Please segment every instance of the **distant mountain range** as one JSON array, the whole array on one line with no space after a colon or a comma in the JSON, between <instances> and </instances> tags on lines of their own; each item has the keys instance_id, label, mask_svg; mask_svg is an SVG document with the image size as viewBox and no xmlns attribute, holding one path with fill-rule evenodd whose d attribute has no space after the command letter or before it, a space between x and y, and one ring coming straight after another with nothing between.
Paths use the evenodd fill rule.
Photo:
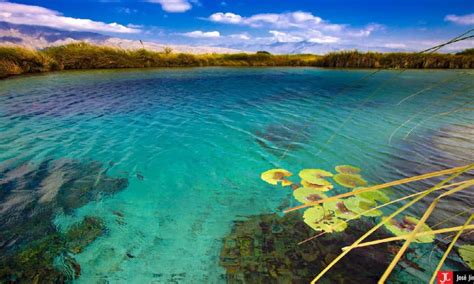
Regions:
<instances>
[{"instance_id":1,"label":"distant mountain range","mask_svg":"<svg viewBox=\"0 0 474 284\"><path fill-rule=\"evenodd\" d=\"M227 48L204 46L173 45L150 42L141 42L137 40L132 40L113 37L97 33L91 32L70 31L62 30L41 26L12 24L0 21L0 45L18 45L38 49L42 49L47 47L83 41L93 44L115 47L126 49L138 49L144 47L149 50L162 51L167 47L171 48L176 52L182 52L198 54L203 53L233 53L242 52L242 50Z\"/></svg>"}]
</instances>

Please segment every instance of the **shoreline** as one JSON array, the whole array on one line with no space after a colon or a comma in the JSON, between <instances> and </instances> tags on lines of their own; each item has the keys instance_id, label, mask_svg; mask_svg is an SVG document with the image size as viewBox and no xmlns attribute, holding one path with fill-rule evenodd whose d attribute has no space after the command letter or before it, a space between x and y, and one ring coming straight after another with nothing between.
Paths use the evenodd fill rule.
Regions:
<instances>
[{"instance_id":1,"label":"shoreline","mask_svg":"<svg viewBox=\"0 0 474 284\"><path fill-rule=\"evenodd\" d=\"M18 79L26 77L36 77L57 74L76 72L108 71L150 71L159 70L200 69L212 69L216 68L231 69L267 69L278 68L303 69L307 68L312 69L347 71L355 71L359 70L364 71L378 70L385 71L398 71L402 70L407 71L440 71L438 72L447 71L474 71L474 68L386 68L352 67L328 67L306 66L229 66L223 65L221 66L192 66L146 67L139 68L135 67L109 68L74 69L69 69L50 71L25 73L10 75L4 77L0 77L0 82L3 81Z\"/></svg>"},{"instance_id":2,"label":"shoreline","mask_svg":"<svg viewBox=\"0 0 474 284\"><path fill-rule=\"evenodd\" d=\"M42 50L33 50L20 47L12 47L0 46L0 79L28 74L44 73L68 70L91 70L124 69L217 67L259 68L266 67L308 67L330 69L382 69L387 70L430 69L474 69L474 53L470 50L457 54L423 53L385 53L349 51L334 52L325 55L301 54L274 55L262 50L256 53L216 54L197 54L165 52L156 52L143 49L135 50L125 50L82 43L52 47Z\"/></svg>"}]
</instances>

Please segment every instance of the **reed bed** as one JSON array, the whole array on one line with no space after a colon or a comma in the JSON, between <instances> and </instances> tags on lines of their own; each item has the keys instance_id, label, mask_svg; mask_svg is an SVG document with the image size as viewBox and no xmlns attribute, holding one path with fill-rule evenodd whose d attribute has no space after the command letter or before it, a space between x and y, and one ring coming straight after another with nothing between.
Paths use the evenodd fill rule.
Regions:
<instances>
[{"instance_id":1,"label":"reed bed","mask_svg":"<svg viewBox=\"0 0 474 284\"><path fill-rule=\"evenodd\" d=\"M158 52L144 49L132 50L93 45L86 43L75 43L66 45L52 47L41 50L36 50L19 47L0 47L0 78L14 75L62 70L90 69L131 68L166 67L232 66L240 67L251 66L302 66L348 68L394 68L398 69L409 68L474 68L474 54L470 51L457 54L422 53L382 53L350 51L335 52L322 56L310 54L282 55L274 55L267 52L227 54L199 54L175 53L168 49Z\"/></svg>"}]
</instances>

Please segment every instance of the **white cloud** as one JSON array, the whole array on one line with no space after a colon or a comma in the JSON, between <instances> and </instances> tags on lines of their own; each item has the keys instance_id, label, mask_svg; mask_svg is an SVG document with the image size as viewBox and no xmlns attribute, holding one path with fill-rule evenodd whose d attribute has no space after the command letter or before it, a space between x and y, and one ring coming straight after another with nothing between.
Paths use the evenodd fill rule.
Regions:
<instances>
[{"instance_id":1,"label":"white cloud","mask_svg":"<svg viewBox=\"0 0 474 284\"><path fill-rule=\"evenodd\" d=\"M254 27L270 26L278 28L302 28L316 25L327 26L331 29L340 29L339 25L330 24L325 22L319 17L315 16L310 13L301 11L294 12L284 13L279 14L273 13L268 13L256 14L249 17L244 17L230 12L224 13L220 12L212 14L208 19L211 21L215 22L231 24L239 24Z\"/></svg>"},{"instance_id":2,"label":"white cloud","mask_svg":"<svg viewBox=\"0 0 474 284\"><path fill-rule=\"evenodd\" d=\"M120 13L127 14L133 14L138 12L138 10L137 9L133 9L125 7L119 7L118 9L117 7L117 11Z\"/></svg>"},{"instance_id":3,"label":"white cloud","mask_svg":"<svg viewBox=\"0 0 474 284\"><path fill-rule=\"evenodd\" d=\"M220 13L215 13L210 16L209 19L210 20L214 22L224 23L231 24L238 24L242 22L243 18L239 15L232 13L224 13L218 12Z\"/></svg>"},{"instance_id":4,"label":"white cloud","mask_svg":"<svg viewBox=\"0 0 474 284\"><path fill-rule=\"evenodd\" d=\"M218 38L220 37L220 33L217 31L204 32L197 30L199 31L195 31L179 34L187 37L196 38Z\"/></svg>"},{"instance_id":5,"label":"white cloud","mask_svg":"<svg viewBox=\"0 0 474 284\"><path fill-rule=\"evenodd\" d=\"M318 50L325 50L342 48L347 49L348 46L364 46L367 42L366 38L370 36L372 40L374 32L382 30L386 27L376 23L371 23L359 28L353 27L346 24L332 23L308 12L300 11L280 13L264 13L251 15L246 17L230 12L225 13L221 12L210 15L206 20L218 23L237 25L250 27L267 31L271 35L267 36L253 38L251 43L245 43L245 46L254 45L260 45L263 49L265 45L269 48L275 47L278 48L283 47L290 48L297 46L304 46L308 47L313 46Z\"/></svg>"},{"instance_id":6,"label":"white cloud","mask_svg":"<svg viewBox=\"0 0 474 284\"><path fill-rule=\"evenodd\" d=\"M229 37L234 39L245 40L250 40L251 38L250 36L244 33L240 33L242 34L232 34L227 37Z\"/></svg>"},{"instance_id":7,"label":"white cloud","mask_svg":"<svg viewBox=\"0 0 474 284\"><path fill-rule=\"evenodd\" d=\"M353 29L347 29L347 34L348 36L357 37L367 37L371 35L374 31L376 31L384 29L384 26L383 26L379 24L370 24L368 25L362 29L355 30Z\"/></svg>"},{"instance_id":8,"label":"white cloud","mask_svg":"<svg viewBox=\"0 0 474 284\"><path fill-rule=\"evenodd\" d=\"M452 22L456 24L463 25L474 25L474 13L470 14L467 14L462 16L452 15L453 14L445 16L444 20L447 21Z\"/></svg>"},{"instance_id":9,"label":"white cloud","mask_svg":"<svg viewBox=\"0 0 474 284\"><path fill-rule=\"evenodd\" d=\"M283 43L299 42L304 41L304 38L286 33L285 32L275 31L271 30L273 31L269 31L270 34L272 34L275 41Z\"/></svg>"},{"instance_id":10,"label":"white cloud","mask_svg":"<svg viewBox=\"0 0 474 284\"><path fill-rule=\"evenodd\" d=\"M292 43L305 42L323 44L336 43L341 40L337 37L324 35L319 31L315 30L299 31L288 32L276 31L272 30L268 32L274 36L270 40L274 42L283 43Z\"/></svg>"},{"instance_id":11,"label":"white cloud","mask_svg":"<svg viewBox=\"0 0 474 284\"><path fill-rule=\"evenodd\" d=\"M176 13L184 12L189 10L193 7L192 6L188 0L146 0L146 2L155 3L157 3L161 5L163 10L167 12Z\"/></svg>"},{"instance_id":12,"label":"white cloud","mask_svg":"<svg viewBox=\"0 0 474 284\"><path fill-rule=\"evenodd\" d=\"M311 43L328 44L332 43L336 43L340 41L340 38L332 36L327 36L320 34L322 35L314 35L308 38L307 41Z\"/></svg>"},{"instance_id":13,"label":"white cloud","mask_svg":"<svg viewBox=\"0 0 474 284\"><path fill-rule=\"evenodd\" d=\"M387 43L382 46L388 48L393 49L405 49L407 47L406 44L400 43Z\"/></svg>"},{"instance_id":14,"label":"white cloud","mask_svg":"<svg viewBox=\"0 0 474 284\"><path fill-rule=\"evenodd\" d=\"M113 33L137 33L141 31L135 28L129 27L116 23L107 23L85 19L75 18L62 16L59 12L38 6L26 5L0 1L0 21L3 21L15 24L35 25L46 26L65 30L78 31L93 31Z\"/></svg>"}]
</instances>

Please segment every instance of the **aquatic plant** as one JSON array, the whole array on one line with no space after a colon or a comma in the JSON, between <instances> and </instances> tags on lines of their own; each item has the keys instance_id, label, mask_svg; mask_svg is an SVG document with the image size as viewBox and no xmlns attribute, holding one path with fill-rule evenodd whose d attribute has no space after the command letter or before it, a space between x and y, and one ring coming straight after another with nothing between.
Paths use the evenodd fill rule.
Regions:
<instances>
[{"instance_id":1,"label":"aquatic plant","mask_svg":"<svg viewBox=\"0 0 474 284\"><path fill-rule=\"evenodd\" d=\"M344 200L336 200L332 201L323 203L323 205L324 209L332 213L330 214L334 216L341 219L352 219L358 214L346 207Z\"/></svg>"},{"instance_id":2,"label":"aquatic plant","mask_svg":"<svg viewBox=\"0 0 474 284\"><path fill-rule=\"evenodd\" d=\"M283 169L273 169L262 173L261 175L261 179L273 185L277 185L279 182L283 186L288 186L292 184L293 183L286 178L290 176L293 174L288 171Z\"/></svg>"},{"instance_id":3,"label":"aquatic plant","mask_svg":"<svg viewBox=\"0 0 474 284\"><path fill-rule=\"evenodd\" d=\"M371 217L383 215L380 210L371 210L376 204L376 200L385 200L389 197L382 193L373 192L346 199L334 200L325 203L321 206L317 205L305 211L303 218L306 224L315 230L326 233L341 232L347 228L347 224L345 220L351 220L359 218L363 216ZM296 200L305 204L311 204L317 201L327 199L327 195L323 194L335 187L327 178L339 176L345 177L348 176L348 181L343 180L345 185L352 182L351 186L358 184L367 184L359 174L336 174L335 176L330 172L320 169L303 169L299 173L301 187L294 190L293 195ZM292 183L287 179L292 175L289 171L281 169L275 169L262 173L261 178L268 183L275 185L281 181L282 185ZM345 170L354 173L361 172L356 167L346 165L336 167L340 170Z\"/></svg>"},{"instance_id":4,"label":"aquatic plant","mask_svg":"<svg viewBox=\"0 0 474 284\"><path fill-rule=\"evenodd\" d=\"M321 180L320 183L323 183L323 185L319 184L313 184L305 180L301 180L301 184L302 186L307 188L311 188L322 191L328 191L334 188L334 187L330 182Z\"/></svg>"},{"instance_id":5,"label":"aquatic plant","mask_svg":"<svg viewBox=\"0 0 474 284\"><path fill-rule=\"evenodd\" d=\"M72 256L71 254L77 254L105 232L105 226L103 221L99 217L86 216L81 222L74 224L65 234L57 231L40 238L29 243L14 254L3 255L0 261L0 282L4 283L62 283L79 278L81 269L80 266ZM58 259L61 260L58 265Z\"/></svg>"},{"instance_id":6,"label":"aquatic plant","mask_svg":"<svg viewBox=\"0 0 474 284\"><path fill-rule=\"evenodd\" d=\"M315 202L313 201L324 199L328 197L320 190L314 188L306 187L301 187L293 191L293 195L295 199L302 203Z\"/></svg>"},{"instance_id":7,"label":"aquatic plant","mask_svg":"<svg viewBox=\"0 0 474 284\"><path fill-rule=\"evenodd\" d=\"M339 218L335 217L327 211L325 207L319 206L313 206L305 211L303 215L304 222L313 229L317 231L328 232L330 233L335 232L340 232L344 231L347 227L347 223Z\"/></svg>"},{"instance_id":8,"label":"aquatic plant","mask_svg":"<svg viewBox=\"0 0 474 284\"><path fill-rule=\"evenodd\" d=\"M350 197L345 199L344 200L344 205L351 211L358 214L353 218L358 217L360 217L358 215L362 216L371 217L375 217L383 215L382 211L375 209L377 203L374 201L363 198L354 197Z\"/></svg>"},{"instance_id":9,"label":"aquatic plant","mask_svg":"<svg viewBox=\"0 0 474 284\"><path fill-rule=\"evenodd\" d=\"M458 248L458 251L462 259L466 262L470 269L474 269L474 245L463 245Z\"/></svg>"},{"instance_id":10,"label":"aquatic plant","mask_svg":"<svg viewBox=\"0 0 474 284\"><path fill-rule=\"evenodd\" d=\"M336 166L335 169L338 173L345 174L351 174L356 175L360 173L361 171L361 169L353 166L347 165L338 165L340 166Z\"/></svg>"},{"instance_id":11,"label":"aquatic plant","mask_svg":"<svg viewBox=\"0 0 474 284\"><path fill-rule=\"evenodd\" d=\"M333 176L333 174L324 170L318 169L304 169L299 172L299 175L301 179L313 184L324 186L328 184L328 183L324 178Z\"/></svg>"},{"instance_id":12,"label":"aquatic plant","mask_svg":"<svg viewBox=\"0 0 474 284\"><path fill-rule=\"evenodd\" d=\"M361 176L352 174L339 173L334 176L334 181L338 183L338 184L348 188L353 188L367 185L367 183Z\"/></svg>"},{"instance_id":13,"label":"aquatic plant","mask_svg":"<svg viewBox=\"0 0 474 284\"><path fill-rule=\"evenodd\" d=\"M312 284L317 281L337 263L350 252L359 247L365 247L397 240L405 240L403 246L396 254L381 277L379 283L385 282L397 263L401 261L411 242L426 243L432 243L436 235L449 232L458 232L438 265L437 270L441 269L443 262L463 231L474 229L474 225L470 225L473 215L469 218L463 226L433 230L425 223L439 201L445 197L470 187L474 185L474 179L448 184L453 179L474 168L474 164L452 168L377 185L365 187L358 187L350 191L310 202L299 195L299 199L303 204L284 211L288 213L303 208L307 208L303 214L304 222L313 229L321 233L300 243L301 244L327 233L341 232L350 227L347 223L363 216L372 217L382 216L379 222L348 247L343 248L343 252L336 257L313 279ZM430 178L437 177L444 175L451 175L429 189L391 201L389 197L380 190L399 185ZM446 188L453 188L437 196L420 219L407 215L400 220L396 220L395 217L417 202L434 192ZM334 176L335 181L342 186L352 188L367 183L360 175L356 174L339 173ZM368 237L373 234L381 227L385 227L390 232L396 236L394 237L365 242L362 242ZM386 216L378 209L408 199L413 199ZM472 265L472 248L463 246L458 249L461 256L468 265ZM435 276L433 273L432 283Z\"/></svg>"},{"instance_id":14,"label":"aquatic plant","mask_svg":"<svg viewBox=\"0 0 474 284\"><path fill-rule=\"evenodd\" d=\"M57 213L70 214L76 209L86 204L116 193L127 187L129 181L125 178L110 177L106 173L108 169L98 162L63 159L55 160L47 159L39 163L23 162L0 165L0 185L1 189L0 202L2 209L0 214L0 268L0 282L8 282L15 278L24 283L49 283L64 282L71 278L70 271L76 271L74 277L78 276L79 266L68 254L79 253L88 245L105 232L105 226L102 220L96 217L87 217L81 222L72 226L66 233L59 232L53 221ZM59 272L54 264L59 262L71 267ZM15 206L15 200L23 200L24 204L20 206Z\"/></svg>"},{"instance_id":15,"label":"aquatic plant","mask_svg":"<svg viewBox=\"0 0 474 284\"><path fill-rule=\"evenodd\" d=\"M81 253L83 249L104 233L106 228L104 223L101 219L87 216L82 222L74 224L65 234L64 237L66 241L66 246L68 250L75 254Z\"/></svg>"},{"instance_id":16,"label":"aquatic plant","mask_svg":"<svg viewBox=\"0 0 474 284\"><path fill-rule=\"evenodd\" d=\"M384 203L386 203L390 201L390 199L384 192L380 191L367 191L355 195L358 197L369 201ZM364 188L362 187L359 187L354 189L354 191L356 191Z\"/></svg>"},{"instance_id":17,"label":"aquatic plant","mask_svg":"<svg viewBox=\"0 0 474 284\"><path fill-rule=\"evenodd\" d=\"M308 242L303 245L296 245L294 243L315 231L301 220L301 215L295 212L281 216L274 214L262 214L251 216L240 222L235 222L231 231L224 239L221 247L220 258L220 264L226 271L226 282L234 283L309 283L313 275L325 267L339 248L352 243L352 236L357 236L367 230L367 223L360 219L353 221L355 225L349 227L342 233L329 234L315 242ZM388 263L387 256L393 254L390 249L391 244L387 243L355 251L340 265L327 277L327 283L375 283L377 275L382 273ZM375 235L379 238L384 238L389 236L387 232L381 231ZM273 229L277 227L277 232ZM369 265L371 269L366 269Z\"/></svg>"},{"instance_id":18,"label":"aquatic plant","mask_svg":"<svg viewBox=\"0 0 474 284\"><path fill-rule=\"evenodd\" d=\"M394 219L389 220L384 224L387 229L397 236L401 236L413 231L420 220L415 218L411 216L404 216L401 222ZM421 243L429 243L434 241L434 235L424 235L422 236L417 236L414 241ZM428 225L425 224L417 231L422 232L431 231L431 229Z\"/></svg>"}]
</instances>

